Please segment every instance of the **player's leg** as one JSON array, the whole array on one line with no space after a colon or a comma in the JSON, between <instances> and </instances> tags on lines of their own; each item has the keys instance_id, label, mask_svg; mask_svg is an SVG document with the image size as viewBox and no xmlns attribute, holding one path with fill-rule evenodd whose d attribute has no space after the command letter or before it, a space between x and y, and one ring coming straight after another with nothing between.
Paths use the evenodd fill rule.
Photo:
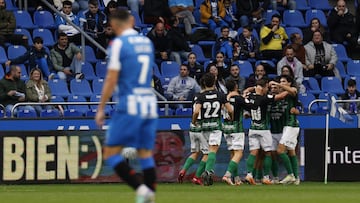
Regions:
<instances>
[{"instance_id":1,"label":"player's leg","mask_svg":"<svg viewBox=\"0 0 360 203\"><path fill-rule=\"evenodd\" d=\"M272 139L273 137L271 153L272 159L272 165L271 169L273 177L273 182L274 184L278 184L279 182L278 172L279 168L278 160L277 147L282 136L282 134L280 133L273 134L272 132Z\"/></svg>"},{"instance_id":2,"label":"player's leg","mask_svg":"<svg viewBox=\"0 0 360 203\"><path fill-rule=\"evenodd\" d=\"M209 152L206 164L205 171L202 176L204 183L204 185L212 185L213 183L213 178L212 180L214 173L214 168L216 160L216 154L218 150L221 143L222 132L219 130L214 130L209 133Z\"/></svg>"},{"instance_id":3,"label":"player's leg","mask_svg":"<svg viewBox=\"0 0 360 203\"><path fill-rule=\"evenodd\" d=\"M260 140L259 142L257 131L251 129L250 128L248 138L249 136L249 147L250 153L247 159L246 165L247 167L247 174L245 178L250 184L254 185L256 184L252 174L254 170L254 164L256 159L256 155L257 155L260 148Z\"/></svg>"},{"instance_id":4,"label":"player's leg","mask_svg":"<svg viewBox=\"0 0 360 203\"><path fill-rule=\"evenodd\" d=\"M203 185L203 183L201 179L201 175L204 173L206 165L206 163L208 156L207 154L203 154L203 156L199 164L194 177L192 179L192 183L196 184L197 185Z\"/></svg>"},{"instance_id":5,"label":"player's leg","mask_svg":"<svg viewBox=\"0 0 360 203\"><path fill-rule=\"evenodd\" d=\"M287 140L289 140L285 142L285 146L287 147L289 158L293 172L295 179L294 184L298 185L299 183L300 185L300 179L298 173L298 160L297 158L295 149L297 144L297 139L300 130L299 127L286 127L286 131L285 132L287 135Z\"/></svg>"},{"instance_id":6,"label":"player's leg","mask_svg":"<svg viewBox=\"0 0 360 203\"><path fill-rule=\"evenodd\" d=\"M189 131L191 154L186 160L183 167L180 171L178 177L178 182L181 183L183 182L183 179L186 174L186 172L194 163L197 159L200 153L200 146L199 139L197 134L200 134L201 137L202 132L193 132Z\"/></svg>"},{"instance_id":7,"label":"player's leg","mask_svg":"<svg viewBox=\"0 0 360 203\"><path fill-rule=\"evenodd\" d=\"M260 143L265 153L265 155L263 164L264 170L264 174L262 182L264 184L268 184L266 185L272 184L272 181L270 179L270 172L272 165L271 148L272 150L272 136L270 130L264 130L260 133Z\"/></svg>"},{"instance_id":8,"label":"player's leg","mask_svg":"<svg viewBox=\"0 0 360 203\"><path fill-rule=\"evenodd\" d=\"M228 149L231 150L232 155L228 166L227 173L224 174L223 181L225 176L227 184L232 183L231 178L229 175L232 175L232 177L238 177L238 164L243 155L244 143L244 133L231 133L229 137L227 142L228 144ZM236 181L238 185L242 183L238 181L239 180L241 179L237 178L236 178L237 180L237 181ZM229 177L230 177L230 181L229 182ZM229 173L231 174L227 174L228 173Z\"/></svg>"},{"instance_id":9,"label":"player's leg","mask_svg":"<svg viewBox=\"0 0 360 203\"><path fill-rule=\"evenodd\" d=\"M232 180L232 176L234 172L234 167L236 166L237 168L237 164L234 164L233 160L232 162L232 159L234 155L234 151L232 147L233 137L231 133L224 133L224 137L226 141L227 147L227 148L230 152L230 159L227 170L226 171L221 180L229 185L234 185L233 181Z\"/></svg>"}]
</instances>

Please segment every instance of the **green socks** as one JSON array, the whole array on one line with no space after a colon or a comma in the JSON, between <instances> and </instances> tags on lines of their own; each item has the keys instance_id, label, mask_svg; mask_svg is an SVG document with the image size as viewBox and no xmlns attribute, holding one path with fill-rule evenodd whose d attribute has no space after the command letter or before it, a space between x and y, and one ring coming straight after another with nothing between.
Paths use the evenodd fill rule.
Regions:
<instances>
[{"instance_id":1,"label":"green socks","mask_svg":"<svg viewBox=\"0 0 360 203\"><path fill-rule=\"evenodd\" d=\"M183 170L187 171L193 164L195 161L195 160L189 157L190 158L187 158L185 163L183 167Z\"/></svg>"},{"instance_id":2,"label":"green socks","mask_svg":"<svg viewBox=\"0 0 360 203\"><path fill-rule=\"evenodd\" d=\"M207 162L201 161L199 164L197 169L196 172L195 176L198 177L202 176L201 175L205 170L206 163Z\"/></svg>"},{"instance_id":3,"label":"green socks","mask_svg":"<svg viewBox=\"0 0 360 203\"><path fill-rule=\"evenodd\" d=\"M298 176L298 161L296 156L289 156L289 157L291 164L294 175L297 179Z\"/></svg>"},{"instance_id":4,"label":"green socks","mask_svg":"<svg viewBox=\"0 0 360 203\"><path fill-rule=\"evenodd\" d=\"M234 172L238 172L237 171L238 164L235 162L231 160L228 165L227 171L229 171L232 175L234 177L238 174Z\"/></svg>"},{"instance_id":5,"label":"green socks","mask_svg":"<svg viewBox=\"0 0 360 203\"><path fill-rule=\"evenodd\" d=\"M264 175L267 176L271 173L270 172L272 165L272 157L269 155L265 155L264 162L264 166L263 164L264 170Z\"/></svg>"},{"instance_id":6,"label":"green socks","mask_svg":"<svg viewBox=\"0 0 360 203\"><path fill-rule=\"evenodd\" d=\"M273 159L272 161L272 165L271 169L272 171L273 177L278 177L278 169L279 171L278 163L277 159Z\"/></svg>"},{"instance_id":7,"label":"green socks","mask_svg":"<svg viewBox=\"0 0 360 203\"><path fill-rule=\"evenodd\" d=\"M286 169L288 174L293 174L292 166L291 165L290 160L287 154L283 153L278 156L282 159L285 169Z\"/></svg>"},{"instance_id":8,"label":"green socks","mask_svg":"<svg viewBox=\"0 0 360 203\"><path fill-rule=\"evenodd\" d=\"M252 173L254 169L254 165L256 157L256 156L250 154L248 157L246 164L247 166L247 171L250 173Z\"/></svg>"},{"instance_id":9,"label":"green socks","mask_svg":"<svg viewBox=\"0 0 360 203\"><path fill-rule=\"evenodd\" d=\"M214 169L214 167L216 159L216 153L214 152L210 152L208 155L208 159L206 163L206 171L210 171Z\"/></svg>"}]
</instances>

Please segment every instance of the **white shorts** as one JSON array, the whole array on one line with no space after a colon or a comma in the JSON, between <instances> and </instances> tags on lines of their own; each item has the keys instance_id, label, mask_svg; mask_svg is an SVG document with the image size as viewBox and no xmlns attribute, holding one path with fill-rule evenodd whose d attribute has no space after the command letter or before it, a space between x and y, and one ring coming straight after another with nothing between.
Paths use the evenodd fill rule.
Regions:
<instances>
[{"instance_id":1,"label":"white shorts","mask_svg":"<svg viewBox=\"0 0 360 203\"><path fill-rule=\"evenodd\" d=\"M285 126L283 130L283 135L279 143L285 145L288 149L293 150L294 150L297 144L297 138L299 134L300 129L299 127L295 127Z\"/></svg>"},{"instance_id":2,"label":"white shorts","mask_svg":"<svg viewBox=\"0 0 360 203\"><path fill-rule=\"evenodd\" d=\"M244 138L245 134L242 132L238 132L240 133L235 133L225 134L224 132L224 136L227 144L227 149L230 150L243 150L244 148Z\"/></svg>"},{"instance_id":3,"label":"white shorts","mask_svg":"<svg viewBox=\"0 0 360 203\"><path fill-rule=\"evenodd\" d=\"M201 132L191 132L191 131L189 132L190 142L191 151L192 153L197 152L201 152L204 154L208 154L209 152L209 150L208 137L207 137Z\"/></svg>"},{"instance_id":4,"label":"white shorts","mask_svg":"<svg viewBox=\"0 0 360 203\"><path fill-rule=\"evenodd\" d=\"M270 130L257 130L249 129L249 149L252 150L260 149L260 147L266 152L271 151L272 145L272 138Z\"/></svg>"},{"instance_id":5,"label":"white shorts","mask_svg":"<svg viewBox=\"0 0 360 203\"><path fill-rule=\"evenodd\" d=\"M220 146L221 142L222 135L222 131L220 130L215 130L211 131L207 131L203 132L204 136L209 138L209 145L213 146L218 145L216 146Z\"/></svg>"},{"instance_id":6,"label":"white shorts","mask_svg":"<svg viewBox=\"0 0 360 203\"><path fill-rule=\"evenodd\" d=\"M272 151L276 151L278 147L278 145L281 139L283 134L281 133L272 133Z\"/></svg>"}]
</instances>

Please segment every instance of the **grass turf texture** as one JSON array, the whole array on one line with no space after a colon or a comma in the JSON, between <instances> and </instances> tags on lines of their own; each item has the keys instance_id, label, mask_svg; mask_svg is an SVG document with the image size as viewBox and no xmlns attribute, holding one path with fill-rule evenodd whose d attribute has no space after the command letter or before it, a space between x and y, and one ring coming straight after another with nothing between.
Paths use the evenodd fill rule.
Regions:
<instances>
[{"instance_id":1,"label":"grass turf texture","mask_svg":"<svg viewBox=\"0 0 360 203\"><path fill-rule=\"evenodd\" d=\"M298 186L290 185L289 186L277 185L265 186L267 185L252 186L248 185L234 186L229 186L222 183L215 183L215 185L208 187L197 186L188 183L182 184L159 184L156 200L157 203L182 203L186 202L191 203L234 202L244 202L248 203L255 202L278 203L283 202L320 203L324 202L329 203L337 203L342 202L351 203L360 202L360 182L341 183L337 182L333 182L326 185L322 183L306 182ZM103 203L121 203L134 202L134 193L126 184L65 184L61 185L0 185L0 199L1 203L37 203L41 202L52 203L90 203L94 202Z\"/></svg>"}]
</instances>

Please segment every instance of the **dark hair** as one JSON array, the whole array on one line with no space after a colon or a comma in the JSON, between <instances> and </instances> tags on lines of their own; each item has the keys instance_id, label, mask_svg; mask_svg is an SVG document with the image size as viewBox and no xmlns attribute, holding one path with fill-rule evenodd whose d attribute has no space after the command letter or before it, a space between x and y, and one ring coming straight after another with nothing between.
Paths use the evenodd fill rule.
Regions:
<instances>
[{"instance_id":1,"label":"dark hair","mask_svg":"<svg viewBox=\"0 0 360 203\"><path fill-rule=\"evenodd\" d=\"M237 83L233 80L227 80L225 84L226 87L228 91L235 91L236 89L236 87Z\"/></svg>"},{"instance_id":2,"label":"dark hair","mask_svg":"<svg viewBox=\"0 0 360 203\"><path fill-rule=\"evenodd\" d=\"M289 71L291 77L294 78L295 77L294 74L293 70L289 65L285 65L281 67L281 75L283 75L282 72L284 68L287 68Z\"/></svg>"},{"instance_id":3,"label":"dark hair","mask_svg":"<svg viewBox=\"0 0 360 203\"><path fill-rule=\"evenodd\" d=\"M349 79L347 83L347 86L350 87L356 86L356 80L352 79Z\"/></svg>"},{"instance_id":4,"label":"dark hair","mask_svg":"<svg viewBox=\"0 0 360 203\"><path fill-rule=\"evenodd\" d=\"M117 8L117 2L113 0L112 0L110 1L109 1L106 7L109 8Z\"/></svg>"},{"instance_id":5,"label":"dark hair","mask_svg":"<svg viewBox=\"0 0 360 203\"><path fill-rule=\"evenodd\" d=\"M293 49L294 51L294 49L290 43L289 46L288 44L285 48L285 52L287 49Z\"/></svg>"},{"instance_id":6,"label":"dark hair","mask_svg":"<svg viewBox=\"0 0 360 203\"><path fill-rule=\"evenodd\" d=\"M118 9L114 12L110 14L110 19L116 19L122 21L127 21L130 17L129 11L123 8L116 8Z\"/></svg>"},{"instance_id":7,"label":"dark hair","mask_svg":"<svg viewBox=\"0 0 360 203\"><path fill-rule=\"evenodd\" d=\"M189 54L187 56L189 59L190 55L195 55L196 58L198 56L193 52L189 52Z\"/></svg>"},{"instance_id":8,"label":"dark hair","mask_svg":"<svg viewBox=\"0 0 360 203\"><path fill-rule=\"evenodd\" d=\"M264 78L262 78L256 81L256 85L258 85L262 87L266 87L266 86L268 82L268 80Z\"/></svg>"},{"instance_id":9,"label":"dark hair","mask_svg":"<svg viewBox=\"0 0 360 203\"><path fill-rule=\"evenodd\" d=\"M278 14L273 14L271 18L271 19L275 18L279 18L277 19L281 20L281 16Z\"/></svg>"},{"instance_id":10,"label":"dark hair","mask_svg":"<svg viewBox=\"0 0 360 203\"><path fill-rule=\"evenodd\" d=\"M294 78L289 75L281 75L280 78L284 78L289 82L290 82L292 87L296 87L295 81Z\"/></svg>"},{"instance_id":11,"label":"dark hair","mask_svg":"<svg viewBox=\"0 0 360 203\"><path fill-rule=\"evenodd\" d=\"M231 68L235 66L236 67L239 69L240 69L239 65L235 63L234 63L230 65L230 71L231 69Z\"/></svg>"},{"instance_id":12,"label":"dark hair","mask_svg":"<svg viewBox=\"0 0 360 203\"><path fill-rule=\"evenodd\" d=\"M63 32L60 32L58 35L58 39L60 39L60 37L65 37L66 36L67 38L67 34Z\"/></svg>"},{"instance_id":13,"label":"dark hair","mask_svg":"<svg viewBox=\"0 0 360 203\"><path fill-rule=\"evenodd\" d=\"M210 73L207 73L202 76L204 86L207 87L213 87L215 83L215 77L214 75Z\"/></svg>"},{"instance_id":14,"label":"dark hair","mask_svg":"<svg viewBox=\"0 0 360 203\"><path fill-rule=\"evenodd\" d=\"M320 34L323 38L323 33L318 29L314 31L312 35L312 38L316 32L317 34L317 32L320 33Z\"/></svg>"},{"instance_id":15,"label":"dark hair","mask_svg":"<svg viewBox=\"0 0 360 203\"><path fill-rule=\"evenodd\" d=\"M245 25L247 26L243 26L243 29L246 29L250 31L251 33L253 31L253 27L249 25Z\"/></svg>"},{"instance_id":16,"label":"dark hair","mask_svg":"<svg viewBox=\"0 0 360 203\"><path fill-rule=\"evenodd\" d=\"M189 67L188 64L184 63L183 62L180 66L180 69L182 67L186 67L187 69L187 71L189 71Z\"/></svg>"},{"instance_id":17,"label":"dark hair","mask_svg":"<svg viewBox=\"0 0 360 203\"><path fill-rule=\"evenodd\" d=\"M310 28L313 20L317 20L319 23L319 29L321 33L324 33L325 32L325 28L324 27L321 23L320 19L316 17L315 17L311 19L309 27L310 25Z\"/></svg>"},{"instance_id":18,"label":"dark hair","mask_svg":"<svg viewBox=\"0 0 360 203\"><path fill-rule=\"evenodd\" d=\"M92 4L93 5L98 6L99 4L98 0L89 0L88 3L88 4Z\"/></svg>"},{"instance_id":19,"label":"dark hair","mask_svg":"<svg viewBox=\"0 0 360 203\"><path fill-rule=\"evenodd\" d=\"M43 39L40 37L38 36L34 38L33 41L35 43L39 43L43 44Z\"/></svg>"},{"instance_id":20,"label":"dark hair","mask_svg":"<svg viewBox=\"0 0 360 203\"><path fill-rule=\"evenodd\" d=\"M300 33L293 33L290 35L290 39L291 43L294 43L297 37L296 36Z\"/></svg>"},{"instance_id":21,"label":"dark hair","mask_svg":"<svg viewBox=\"0 0 360 203\"><path fill-rule=\"evenodd\" d=\"M225 29L230 29L229 26L222 26L220 31L223 31Z\"/></svg>"},{"instance_id":22,"label":"dark hair","mask_svg":"<svg viewBox=\"0 0 360 203\"><path fill-rule=\"evenodd\" d=\"M68 0L62 2L63 8L66 4L68 6L72 6L72 2Z\"/></svg>"},{"instance_id":23,"label":"dark hair","mask_svg":"<svg viewBox=\"0 0 360 203\"><path fill-rule=\"evenodd\" d=\"M212 62L208 64L206 68L206 72L209 72L211 67L214 66L217 68L216 65L216 63Z\"/></svg>"}]
</instances>

